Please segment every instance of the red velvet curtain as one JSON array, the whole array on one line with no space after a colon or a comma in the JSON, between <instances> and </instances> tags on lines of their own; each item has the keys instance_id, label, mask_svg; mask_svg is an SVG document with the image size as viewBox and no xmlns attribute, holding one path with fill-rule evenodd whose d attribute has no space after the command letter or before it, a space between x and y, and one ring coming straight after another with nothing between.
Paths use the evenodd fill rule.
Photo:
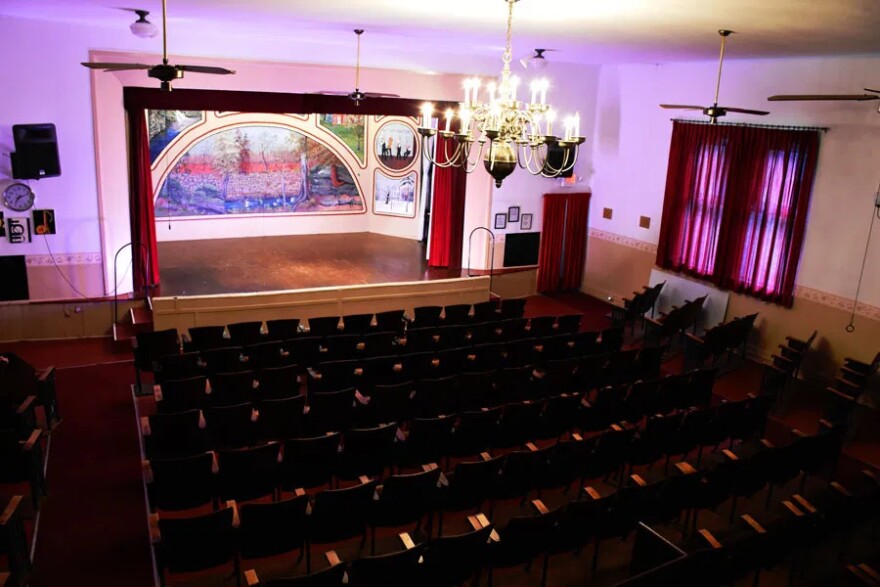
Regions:
<instances>
[{"instance_id":1,"label":"red velvet curtain","mask_svg":"<svg viewBox=\"0 0 880 587\"><path fill-rule=\"evenodd\" d=\"M428 261L428 267L442 267L461 268L466 184L466 172L459 167L442 168L435 165L434 172L434 191L431 212L430 254ZM445 149L447 140L438 136L437 145L438 153Z\"/></svg>"},{"instance_id":2,"label":"red velvet curtain","mask_svg":"<svg viewBox=\"0 0 880 587\"><path fill-rule=\"evenodd\" d=\"M796 274L802 247L819 143L818 130L678 123L674 127L657 260L658 265L707 279L719 286L789 307L792 303Z\"/></svg>"},{"instance_id":3,"label":"red velvet curtain","mask_svg":"<svg viewBox=\"0 0 880 587\"><path fill-rule=\"evenodd\" d=\"M159 283L158 259L149 142L145 109L129 109L128 113L129 131L129 172L130 189L129 193L132 252L132 267L135 292Z\"/></svg>"},{"instance_id":4,"label":"red velvet curtain","mask_svg":"<svg viewBox=\"0 0 880 587\"><path fill-rule=\"evenodd\" d=\"M564 289L576 289L580 288L585 262L590 193L567 193L565 194L544 194L543 222L539 255L539 263L537 288L539 292L548 292Z\"/></svg>"}]
</instances>

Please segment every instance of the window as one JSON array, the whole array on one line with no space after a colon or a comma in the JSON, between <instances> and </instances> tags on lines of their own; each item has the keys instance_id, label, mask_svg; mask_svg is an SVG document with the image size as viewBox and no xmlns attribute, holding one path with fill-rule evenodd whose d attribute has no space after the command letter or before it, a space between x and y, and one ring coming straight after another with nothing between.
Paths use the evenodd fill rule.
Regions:
<instances>
[{"instance_id":1,"label":"window","mask_svg":"<svg viewBox=\"0 0 880 587\"><path fill-rule=\"evenodd\" d=\"M818 131L676 122L674 127L657 260L659 266L709 280L722 287L788 306L792 303L795 277L801 249L818 147Z\"/></svg>"}]
</instances>

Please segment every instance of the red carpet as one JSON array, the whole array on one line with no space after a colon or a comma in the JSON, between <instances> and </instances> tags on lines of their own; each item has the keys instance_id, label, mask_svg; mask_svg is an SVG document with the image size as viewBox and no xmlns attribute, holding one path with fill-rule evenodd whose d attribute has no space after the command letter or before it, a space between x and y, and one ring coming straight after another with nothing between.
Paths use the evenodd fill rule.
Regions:
<instances>
[{"instance_id":1,"label":"red carpet","mask_svg":"<svg viewBox=\"0 0 880 587\"><path fill-rule=\"evenodd\" d=\"M43 504L34 562L35 570L31 583L34 587L63 585L152 586L152 567L146 521L134 411L128 384L133 377L131 363L60 369L57 374L57 393L64 420L53 433L47 476L49 494Z\"/></svg>"}]
</instances>

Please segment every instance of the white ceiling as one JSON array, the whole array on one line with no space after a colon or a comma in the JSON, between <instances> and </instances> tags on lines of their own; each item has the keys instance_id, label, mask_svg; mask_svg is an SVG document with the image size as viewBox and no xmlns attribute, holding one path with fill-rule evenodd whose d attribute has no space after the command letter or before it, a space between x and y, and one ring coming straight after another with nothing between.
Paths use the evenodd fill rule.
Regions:
<instances>
[{"instance_id":1,"label":"white ceiling","mask_svg":"<svg viewBox=\"0 0 880 587\"><path fill-rule=\"evenodd\" d=\"M880 0L521 0L515 6L514 29L514 54L519 58L535 47L551 47L562 52L549 55L554 60L577 63L652 62L710 59L718 54L717 28L730 28L740 33L728 43L730 59L745 58L858 54L880 54ZM189 31L210 32L221 42L224 35L241 38L314 40L316 47L333 43L352 43L351 29L363 26L369 33L364 39L380 49L404 52L415 46L444 53L496 58L503 48L507 6L502 0L168 0L170 29L179 36ZM123 5L151 10L150 19L158 25L161 20L161 0L0 0L0 15L122 28L134 20L134 16L114 8Z\"/></svg>"}]
</instances>

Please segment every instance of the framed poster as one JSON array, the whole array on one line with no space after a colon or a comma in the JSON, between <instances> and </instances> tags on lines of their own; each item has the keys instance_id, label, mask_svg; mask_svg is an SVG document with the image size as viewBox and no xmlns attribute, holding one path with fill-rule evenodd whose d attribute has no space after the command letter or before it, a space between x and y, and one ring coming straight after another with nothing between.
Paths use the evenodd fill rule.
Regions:
<instances>
[{"instance_id":1,"label":"framed poster","mask_svg":"<svg viewBox=\"0 0 880 587\"><path fill-rule=\"evenodd\" d=\"M413 218L415 214L417 186L417 175L415 171L401 177L387 177L381 170L375 169L373 210L374 214L398 216Z\"/></svg>"},{"instance_id":2,"label":"framed poster","mask_svg":"<svg viewBox=\"0 0 880 587\"><path fill-rule=\"evenodd\" d=\"M495 215L494 228L497 229L505 229L507 224L507 214L503 213L498 213Z\"/></svg>"},{"instance_id":3,"label":"framed poster","mask_svg":"<svg viewBox=\"0 0 880 587\"><path fill-rule=\"evenodd\" d=\"M416 159L418 146L416 135L412 128L404 122L390 121L381 126L375 136L375 154L379 162L384 168L394 171L403 170L411 166Z\"/></svg>"},{"instance_id":4,"label":"framed poster","mask_svg":"<svg viewBox=\"0 0 880 587\"><path fill-rule=\"evenodd\" d=\"M516 223L520 221L520 206L515 206L513 207L509 207L507 217L508 222L512 223Z\"/></svg>"},{"instance_id":5,"label":"framed poster","mask_svg":"<svg viewBox=\"0 0 880 587\"><path fill-rule=\"evenodd\" d=\"M533 214L529 213L525 213L527 214L522 214L520 226L521 230L531 230L532 224Z\"/></svg>"}]
</instances>

